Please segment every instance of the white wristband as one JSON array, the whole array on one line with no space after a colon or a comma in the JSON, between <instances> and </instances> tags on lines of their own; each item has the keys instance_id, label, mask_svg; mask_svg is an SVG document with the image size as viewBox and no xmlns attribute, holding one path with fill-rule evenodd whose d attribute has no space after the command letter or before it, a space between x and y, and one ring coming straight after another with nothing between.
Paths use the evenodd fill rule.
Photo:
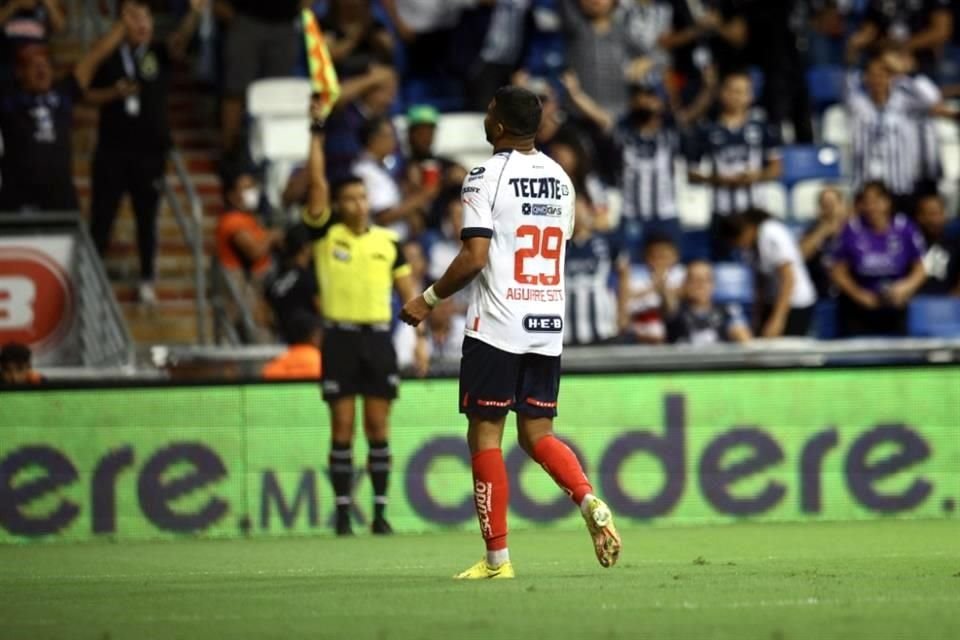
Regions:
<instances>
[{"instance_id":1,"label":"white wristband","mask_svg":"<svg viewBox=\"0 0 960 640\"><path fill-rule=\"evenodd\" d=\"M436 307L442 299L435 293L433 285L431 285L422 294L425 301L430 308Z\"/></svg>"}]
</instances>

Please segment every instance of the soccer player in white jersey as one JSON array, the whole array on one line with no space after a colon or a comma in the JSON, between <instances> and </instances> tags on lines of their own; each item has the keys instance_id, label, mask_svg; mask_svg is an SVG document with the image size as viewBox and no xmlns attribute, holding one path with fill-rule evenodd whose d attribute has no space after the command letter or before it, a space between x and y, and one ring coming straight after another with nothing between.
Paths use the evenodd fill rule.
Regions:
<instances>
[{"instance_id":1,"label":"soccer player in white jersey","mask_svg":"<svg viewBox=\"0 0 960 640\"><path fill-rule=\"evenodd\" d=\"M616 563L622 546L608 506L596 496L573 451L553 435L552 424L556 414L563 340L565 243L573 233L575 193L570 179L556 163L533 147L541 116L541 103L535 94L518 87L499 88L489 106L484 124L487 139L494 147L494 156L470 172L463 184L464 219L461 251L442 277L418 297L405 304L400 318L417 326L439 302L471 284L469 306L460 375L459 410L468 416L468 443L471 451L476 511L487 550L486 558L454 577L465 579L514 578L507 545L508 479L500 444L508 411L516 411L519 444L581 508L601 566L609 567Z\"/></svg>"}]
</instances>

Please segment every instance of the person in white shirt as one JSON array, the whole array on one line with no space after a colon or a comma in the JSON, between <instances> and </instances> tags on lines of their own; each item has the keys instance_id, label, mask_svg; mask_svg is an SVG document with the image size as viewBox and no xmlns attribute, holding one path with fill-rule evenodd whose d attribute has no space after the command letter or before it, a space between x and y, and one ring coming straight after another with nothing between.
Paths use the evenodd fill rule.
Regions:
<instances>
[{"instance_id":1,"label":"person in white shirt","mask_svg":"<svg viewBox=\"0 0 960 640\"><path fill-rule=\"evenodd\" d=\"M553 420L557 412L564 325L564 267L566 243L573 235L575 195L571 180L554 161L536 149L533 143L543 115L539 98L527 89L513 86L500 88L490 103L484 124L487 139L494 147L494 156L470 172L463 185L464 222L461 251L441 278L404 306L400 319L418 326L442 300L470 285L470 298L461 364L459 406L469 421L467 440L472 454L475 505L487 551L486 558L454 577L462 579L513 578L514 573L507 548L508 479L501 446L507 411L516 411L519 444L581 508L599 563L608 568L617 562L621 545L609 507L596 496L574 452L553 434Z\"/></svg>"},{"instance_id":2,"label":"person in white shirt","mask_svg":"<svg viewBox=\"0 0 960 640\"><path fill-rule=\"evenodd\" d=\"M771 338L785 336L806 336L809 332L817 298L816 291L805 265L798 243L788 227L765 211L753 208L726 218L722 226L722 235L730 245L745 252L756 275L757 288L754 296L756 309L755 317L760 337Z\"/></svg>"},{"instance_id":3,"label":"person in white shirt","mask_svg":"<svg viewBox=\"0 0 960 640\"><path fill-rule=\"evenodd\" d=\"M362 180L367 192L371 213L376 224L387 227L397 233L399 240L403 241L423 228L425 212L437 194L437 186L421 188L405 196L391 171L396 162L397 141L395 132L389 118L377 117L369 121L360 131L360 140L365 151L352 167L352 174Z\"/></svg>"}]
</instances>

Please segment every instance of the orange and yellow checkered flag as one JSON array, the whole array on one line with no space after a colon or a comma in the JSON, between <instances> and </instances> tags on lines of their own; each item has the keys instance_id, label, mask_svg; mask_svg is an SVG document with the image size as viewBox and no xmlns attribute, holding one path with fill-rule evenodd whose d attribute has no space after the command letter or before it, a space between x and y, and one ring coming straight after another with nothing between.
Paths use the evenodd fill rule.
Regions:
<instances>
[{"instance_id":1,"label":"orange and yellow checkered flag","mask_svg":"<svg viewBox=\"0 0 960 640\"><path fill-rule=\"evenodd\" d=\"M340 96L340 86L338 77L321 29L312 10L305 8L302 12L303 28L306 46L308 65L313 91L321 95L324 107L323 114L326 118L332 110Z\"/></svg>"}]
</instances>

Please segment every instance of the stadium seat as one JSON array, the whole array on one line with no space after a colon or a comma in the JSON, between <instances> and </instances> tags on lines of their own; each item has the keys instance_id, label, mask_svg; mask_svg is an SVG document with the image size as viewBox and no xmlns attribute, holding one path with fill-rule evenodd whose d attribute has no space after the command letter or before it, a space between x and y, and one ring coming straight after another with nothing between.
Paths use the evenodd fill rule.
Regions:
<instances>
[{"instance_id":1,"label":"stadium seat","mask_svg":"<svg viewBox=\"0 0 960 640\"><path fill-rule=\"evenodd\" d=\"M677 204L679 211L679 217L685 229L700 229L705 227L709 224L711 213L711 193L709 188L699 185L688 185L684 180L680 180L677 189Z\"/></svg>"},{"instance_id":2,"label":"stadium seat","mask_svg":"<svg viewBox=\"0 0 960 640\"><path fill-rule=\"evenodd\" d=\"M760 193L759 204L776 217L780 219L786 219L789 214L789 204L786 190L782 184L778 182L768 182L758 186Z\"/></svg>"},{"instance_id":3,"label":"stadium seat","mask_svg":"<svg viewBox=\"0 0 960 640\"><path fill-rule=\"evenodd\" d=\"M247 90L247 109L251 117L255 119L270 117L277 117L301 115L306 114L311 93L310 81L303 78L283 78L269 78L255 81Z\"/></svg>"},{"instance_id":4,"label":"stadium seat","mask_svg":"<svg viewBox=\"0 0 960 640\"><path fill-rule=\"evenodd\" d=\"M841 177L839 150L835 147L827 145L822 146L814 145L789 145L782 148L783 164L783 174L781 180L789 190L799 181L815 178L832 179L837 179Z\"/></svg>"},{"instance_id":5,"label":"stadium seat","mask_svg":"<svg viewBox=\"0 0 960 640\"><path fill-rule=\"evenodd\" d=\"M807 82L812 104L819 113L828 107L841 101L843 96L845 71L843 67L836 65L817 65L810 68L807 74Z\"/></svg>"},{"instance_id":6,"label":"stadium seat","mask_svg":"<svg viewBox=\"0 0 960 640\"><path fill-rule=\"evenodd\" d=\"M684 231L681 244L681 254L683 262L689 262L693 260L706 259L710 259L710 238L709 231L705 229L697 229Z\"/></svg>"},{"instance_id":7,"label":"stadium seat","mask_svg":"<svg viewBox=\"0 0 960 640\"><path fill-rule=\"evenodd\" d=\"M754 297L753 278L749 268L742 264L736 263L718 263L714 264L715 284L714 300L720 304L731 303L748 304L752 302Z\"/></svg>"},{"instance_id":8,"label":"stadium seat","mask_svg":"<svg viewBox=\"0 0 960 640\"><path fill-rule=\"evenodd\" d=\"M822 340L829 340L837 337L837 310L836 301L832 299L822 299L817 302L814 309L813 324L813 333L816 338Z\"/></svg>"},{"instance_id":9,"label":"stadium seat","mask_svg":"<svg viewBox=\"0 0 960 640\"><path fill-rule=\"evenodd\" d=\"M941 148L941 154L943 169L943 180L950 182L955 182L960 180L960 142L945 142Z\"/></svg>"},{"instance_id":10,"label":"stadium seat","mask_svg":"<svg viewBox=\"0 0 960 640\"><path fill-rule=\"evenodd\" d=\"M434 140L434 152L441 156L449 157L468 168L480 164L491 157L491 149L484 136L483 122L485 114L478 112L462 112L460 113L444 113L440 116ZM393 120L398 136L405 146L407 125L405 116L396 116Z\"/></svg>"},{"instance_id":11,"label":"stadium seat","mask_svg":"<svg viewBox=\"0 0 960 640\"><path fill-rule=\"evenodd\" d=\"M909 308L908 323L909 335L916 337L932 337L947 338L960 337L960 299L951 297L929 296L918 296L911 301Z\"/></svg>"},{"instance_id":12,"label":"stadium seat","mask_svg":"<svg viewBox=\"0 0 960 640\"><path fill-rule=\"evenodd\" d=\"M960 126L954 121L944 118L936 118L934 121L938 140L943 144L956 144L960 143Z\"/></svg>"},{"instance_id":13,"label":"stadium seat","mask_svg":"<svg viewBox=\"0 0 960 640\"><path fill-rule=\"evenodd\" d=\"M844 174L849 172L851 153L850 148L851 142L847 114L843 105L837 104L827 108L824 113L822 121L822 139L826 143L839 148L841 169Z\"/></svg>"}]
</instances>

